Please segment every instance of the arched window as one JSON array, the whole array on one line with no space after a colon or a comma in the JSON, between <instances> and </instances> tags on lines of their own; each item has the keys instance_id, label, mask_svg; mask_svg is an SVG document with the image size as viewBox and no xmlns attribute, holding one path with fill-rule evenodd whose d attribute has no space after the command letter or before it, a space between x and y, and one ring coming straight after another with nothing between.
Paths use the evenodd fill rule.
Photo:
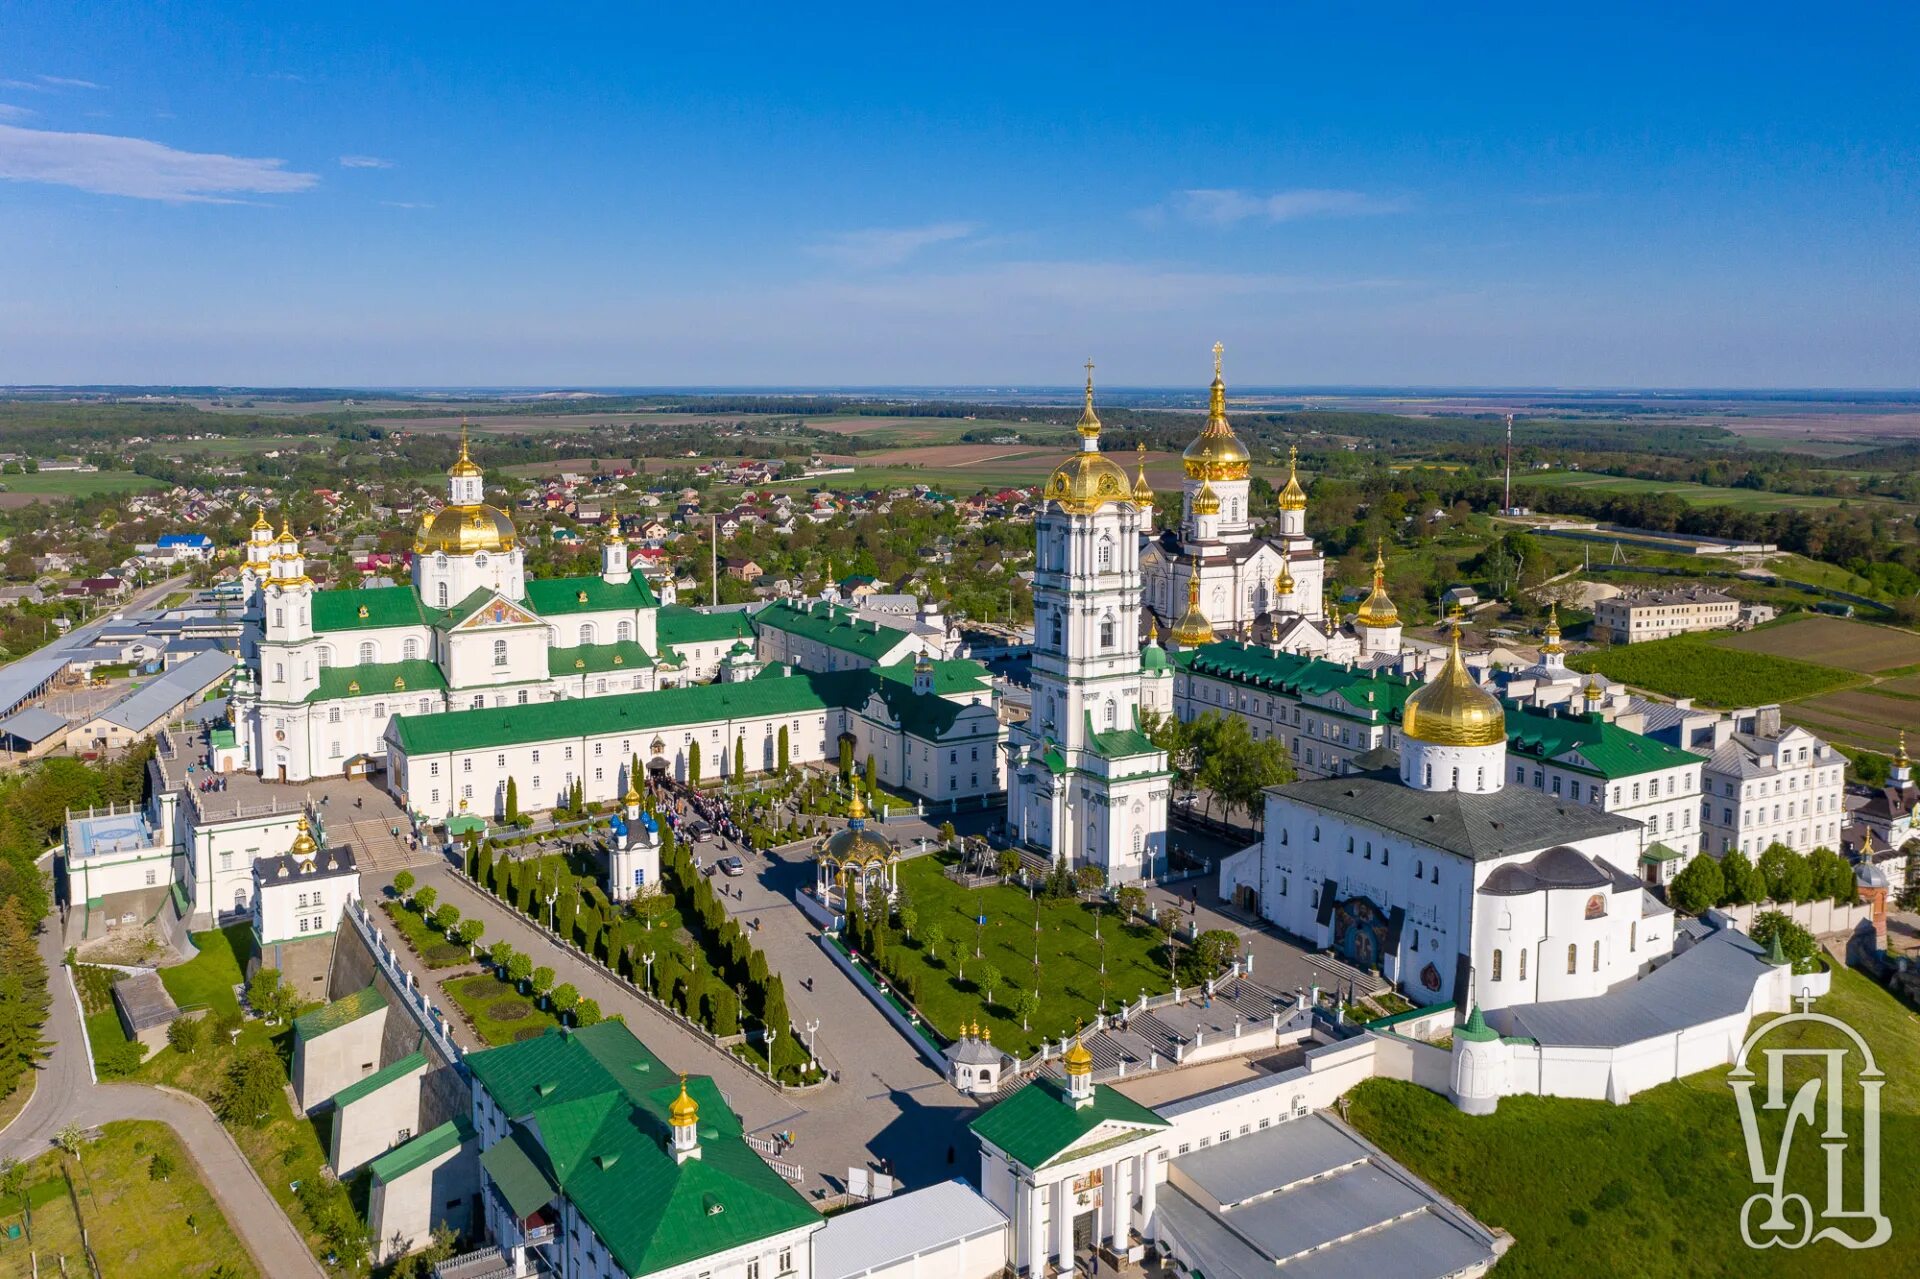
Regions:
<instances>
[{"instance_id":1,"label":"arched window","mask_svg":"<svg viewBox=\"0 0 1920 1279\"><path fill-rule=\"evenodd\" d=\"M1491 981L1498 983L1502 980L1502 950L1495 948L1492 953L1491 974Z\"/></svg>"},{"instance_id":2,"label":"arched window","mask_svg":"<svg viewBox=\"0 0 1920 1279\"><path fill-rule=\"evenodd\" d=\"M443 569L447 568L448 560L444 552L443 552L436 554L434 563L436 568Z\"/></svg>"},{"instance_id":3,"label":"arched window","mask_svg":"<svg viewBox=\"0 0 1920 1279\"><path fill-rule=\"evenodd\" d=\"M1597 893L1590 896L1585 907L1585 918L1589 919L1602 918L1606 913L1606 899L1604 894Z\"/></svg>"},{"instance_id":4,"label":"arched window","mask_svg":"<svg viewBox=\"0 0 1920 1279\"><path fill-rule=\"evenodd\" d=\"M1629 946L1630 952L1637 951L1637 921L1630 922L1629 941Z\"/></svg>"},{"instance_id":5,"label":"arched window","mask_svg":"<svg viewBox=\"0 0 1920 1279\"><path fill-rule=\"evenodd\" d=\"M1111 538L1103 536L1097 547L1096 563L1098 571L1104 572L1111 571L1113 564L1113 544Z\"/></svg>"},{"instance_id":6,"label":"arched window","mask_svg":"<svg viewBox=\"0 0 1920 1279\"><path fill-rule=\"evenodd\" d=\"M358 662L362 665L368 665L377 662L378 658L377 646L371 641L363 641L358 648Z\"/></svg>"},{"instance_id":7,"label":"arched window","mask_svg":"<svg viewBox=\"0 0 1920 1279\"><path fill-rule=\"evenodd\" d=\"M1099 631L1099 642L1101 649L1113 648L1115 641L1115 624L1112 616L1106 616L1101 619Z\"/></svg>"},{"instance_id":8,"label":"arched window","mask_svg":"<svg viewBox=\"0 0 1920 1279\"><path fill-rule=\"evenodd\" d=\"M1527 953L1524 948L1518 953L1517 966L1517 980L1524 981L1526 978L1526 969Z\"/></svg>"},{"instance_id":9,"label":"arched window","mask_svg":"<svg viewBox=\"0 0 1920 1279\"><path fill-rule=\"evenodd\" d=\"M1577 973L1577 944L1569 943L1567 950L1567 973L1572 975Z\"/></svg>"},{"instance_id":10,"label":"arched window","mask_svg":"<svg viewBox=\"0 0 1920 1279\"><path fill-rule=\"evenodd\" d=\"M493 666L505 668L508 664L508 646L505 639L497 639L492 642Z\"/></svg>"},{"instance_id":11,"label":"arched window","mask_svg":"<svg viewBox=\"0 0 1920 1279\"><path fill-rule=\"evenodd\" d=\"M1063 622L1062 615L1056 611L1051 618L1051 641L1053 646L1057 648L1063 644Z\"/></svg>"},{"instance_id":12,"label":"arched window","mask_svg":"<svg viewBox=\"0 0 1920 1279\"><path fill-rule=\"evenodd\" d=\"M402 652L403 660L415 660L419 658L420 652L419 641L414 638L408 638L403 641Z\"/></svg>"},{"instance_id":13,"label":"arched window","mask_svg":"<svg viewBox=\"0 0 1920 1279\"><path fill-rule=\"evenodd\" d=\"M1111 730L1117 727L1117 705L1115 701L1109 699L1105 704L1105 724L1107 729Z\"/></svg>"},{"instance_id":14,"label":"arched window","mask_svg":"<svg viewBox=\"0 0 1920 1279\"><path fill-rule=\"evenodd\" d=\"M596 644L596 629L593 623L584 623L579 627L578 636L578 643L582 646Z\"/></svg>"},{"instance_id":15,"label":"arched window","mask_svg":"<svg viewBox=\"0 0 1920 1279\"><path fill-rule=\"evenodd\" d=\"M1439 880L1438 871L1438 863L1434 867L1430 868L1429 879L1430 883L1437 885Z\"/></svg>"},{"instance_id":16,"label":"arched window","mask_svg":"<svg viewBox=\"0 0 1920 1279\"><path fill-rule=\"evenodd\" d=\"M1592 970L1596 973L1600 970L1601 956L1601 942L1597 938L1592 945Z\"/></svg>"},{"instance_id":17,"label":"arched window","mask_svg":"<svg viewBox=\"0 0 1920 1279\"><path fill-rule=\"evenodd\" d=\"M1356 851L1356 840L1354 836L1350 834L1346 840L1346 853L1351 854Z\"/></svg>"},{"instance_id":18,"label":"arched window","mask_svg":"<svg viewBox=\"0 0 1920 1279\"><path fill-rule=\"evenodd\" d=\"M339 724L341 716L340 709L337 705L329 707L328 712L328 722L331 724Z\"/></svg>"},{"instance_id":19,"label":"arched window","mask_svg":"<svg viewBox=\"0 0 1920 1279\"><path fill-rule=\"evenodd\" d=\"M317 664L320 669L330 669L333 663L333 651L330 645L320 645L316 651Z\"/></svg>"},{"instance_id":20,"label":"arched window","mask_svg":"<svg viewBox=\"0 0 1920 1279\"><path fill-rule=\"evenodd\" d=\"M621 642L631 641L633 637L633 627L630 621L623 620L618 623L616 634L617 640Z\"/></svg>"},{"instance_id":21,"label":"arched window","mask_svg":"<svg viewBox=\"0 0 1920 1279\"><path fill-rule=\"evenodd\" d=\"M438 608L449 608L449 585L443 581L438 584L436 600Z\"/></svg>"}]
</instances>

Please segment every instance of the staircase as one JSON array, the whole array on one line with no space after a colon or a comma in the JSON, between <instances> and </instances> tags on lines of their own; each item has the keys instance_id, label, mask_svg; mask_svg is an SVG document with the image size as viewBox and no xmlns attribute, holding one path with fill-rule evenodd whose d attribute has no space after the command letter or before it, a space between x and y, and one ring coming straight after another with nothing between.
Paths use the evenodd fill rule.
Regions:
<instances>
[{"instance_id":1,"label":"staircase","mask_svg":"<svg viewBox=\"0 0 1920 1279\"><path fill-rule=\"evenodd\" d=\"M328 823L330 840L344 835L353 848L361 873L383 874L434 861L434 855L426 849L408 849L406 832L411 828L397 811L389 814L356 811L350 814L332 814ZM393 832L396 825L401 832L397 837Z\"/></svg>"}]
</instances>

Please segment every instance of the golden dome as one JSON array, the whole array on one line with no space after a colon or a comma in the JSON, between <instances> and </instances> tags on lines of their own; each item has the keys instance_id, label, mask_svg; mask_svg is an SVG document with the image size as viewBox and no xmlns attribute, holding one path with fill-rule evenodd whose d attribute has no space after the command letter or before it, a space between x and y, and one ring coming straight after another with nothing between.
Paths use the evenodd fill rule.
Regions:
<instances>
[{"instance_id":1,"label":"golden dome","mask_svg":"<svg viewBox=\"0 0 1920 1279\"><path fill-rule=\"evenodd\" d=\"M1199 609L1199 583L1197 577L1190 577L1188 594L1189 604L1187 612L1177 623L1172 632L1172 639L1182 647L1195 647L1214 642L1213 626Z\"/></svg>"},{"instance_id":2,"label":"golden dome","mask_svg":"<svg viewBox=\"0 0 1920 1279\"><path fill-rule=\"evenodd\" d=\"M298 546L297 538L291 533L290 522L283 517L282 529L276 541L277 545L289 545Z\"/></svg>"},{"instance_id":3,"label":"golden dome","mask_svg":"<svg viewBox=\"0 0 1920 1279\"><path fill-rule=\"evenodd\" d=\"M1133 491L1133 501L1144 510L1152 506L1154 493L1146 477L1145 466L1147 448L1142 441L1137 449L1139 459L1138 468Z\"/></svg>"},{"instance_id":4,"label":"golden dome","mask_svg":"<svg viewBox=\"0 0 1920 1279\"><path fill-rule=\"evenodd\" d=\"M1043 501L1055 503L1067 514L1090 515L1107 503L1134 504L1133 485L1120 466L1099 452L1098 438L1101 427L1092 405L1092 380L1089 372L1085 407L1077 427L1082 439L1082 450L1058 466L1050 476L1042 492Z\"/></svg>"},{"instance_id":5,"label":"golden dome","mask_svg":"<svg viewBox=\"0 0 1920 1279\"><path fill-rule=\"evenodd\" d=\"M450 477L480 477L484 472L470 459L468 441L468 428L464 419L461 428L461 448L459 457L448 473Z\"/></svg>"},{"instance_id":6,"label":"golden dome","mask_svg":"<svg viewBox=\"0 0 1920 1279\"><path fill-rule=\"evenodd\" d=\"M1373 589L1354 616L1359 625L1370 627L1391 627L1400 625L1399 616L1385 589L1385 567L1383 546L1383 541L1377 545L1373 571Z\"/></svg>"},{"instance_id":7,"label":"golden dome","mask_svg":"<svg viewBox=\"0 0 1920 1279\"><path fill-rule=\"evenodd\" d=\"M297 822L297 833L290 849L291 855L297 859L310 859L318 847L310 832L309 825L303 813Z\"/></svg>"},{"instance_id":8,"label":"golden dome","mask_svg":"<svg viewBox=\"0 0 1920 1279\"><path fill-rule=\"evenodd\" d=\"M1898 747L1895 762L1897 766L1903 769L1910 768L1911 762L1908 755L1905 731L1901 729L1898 734Z\"/></svg>"},{"instance_id":9,"label":"golden dome","mask_svg":"<svg viewBox=\"0 0 1920 1279\"><path fill-rule=\"evenodd\" d=\"M1595 678L1590 678L1583 691L1583 695L1591 710L1592 705L1603 699L1605 694Z\"/></svg>"},{"instance_id":10,"label":"golden dome","mask_svg":"<svg viewBox=\"0 0 1920 1279\"><path fill-rule=\"evenodd\" d=\"M1298 446L1291 446L1289 452L1289 479L1278 498L1278 507L1283 510L1304 510L1307 502L1306 495L1298 479L1297 464Z\"/></svg>"},{"instance_id":11,"label":"golden dome","mask_svg":"<svg viewBox=\"0 0 1920 1279\"><path fill-rule=\"evenodd\" d=\"M1080 1033L1076 1032L1075 1042L1062 1057L1065 1072L1070 1076L1083 1076L1092 1074L1093 1060L1090 1051L1085 1047Z\"/></svg>"},{"instance_id":12,"label":"golden dome","mask_svg":"<svg viewBox=\"0 0 1920 1279\"><path fill-rule=\"evenodd\" d=\"M266 531L271 532L271 525L264 514L264 507L257 507L256 519L250 528L254 531Z\"/></svg>"},{"instance_id":13,"label":"golden dome","mask_svg":"<svg viewBox=\"0 0 1920 1279\"><path fill-rule=\"evenodd\" d=\"M624 804L631 805L638 803L641 797L634 782L630 776L629 785L623 798Z\"/></svg>"},{"instance_id":14,"label":"golden dome","mask_svg":"<svg viewBox=\"0 0 1920 1279\"><path fill-rule=\"evenodd\" d=\"M1403 713L1403 733L1410 739L1437 745L1476 747L1500 745L1505 743L1504 710L1498 698L1477 684L1461 659L1458 626L1454 628L1449 654L1438 675L1408 698Z\"/></svg>"},{"instance_id":15,"label":"golden dome","mask_svg":"<svg viewBox=\"0 0 1920 1279\"><path fill-rule=\"evenodd\" d=\"M1183 464L1187 478L1198 480L1244 480L1248 478L1251 458L1249 452L1233 431L1225 416L1225 393L1221 370L1222 345L1216 341L1214 347L1215 373L1210 392L1209 418L1202 432L1183 452Z\"/></svg>"},{"instance_id":16,"label":"golden dome","mask_svg":"<svg viewBox=\"0 0 1920 1279\"><path fill-rule=\"evenodd\" d=\"M1192 514L1209 516L1219 514L1221 507L1220 499L1211 486L1210 482L1203 480L1202 485L1192 502Z\"/></svg>"},{"instance_id":17,"label":"golden dome","mask_svg":"<svg viewBox=\"0 0 1920 1279\"><path fill-rule=\"evenodd\" d=\"M681 1084L680 1093L670 1104L668 1108L669 1123L674 1128L694 1127L698 1121L698 1104L687 1091L687 1076L683 1073L680 1080Z\"/></svg>"},{"instance_id":18,"label":"golden dome","mask_svg":"<svg viewBox=\"0 0 1920 1279\"><path fill-rule=\"evenodd\" d=\"M889 838L866 827L867 809L860 789L857 783L850 801L848 825L827 839L819 854L822 860L842 866L891 861L898 856L898 849Z\"/></svg>"},{"instance_id":19,"label":"golden dome","mask_svg":"<svg viewBox=\"0 0 1920 1279\"><path fill-rule=\"evenodd\" d=\"M415 553L438 552L457 555L485 551L503 552L513 549L517 542L516 530L509 516L493 506L484 504L453 504L423 518L415 540Z\"/></svg>"},{"instance_id":20,"label":"golden dome","mask_svg":"<svg viewBox=\"0 0 1920 1279\"><path fill-rule=\"evenodd\" d=\"M1280 596L1287 596L1293 594L1297 584L1290 570L1290 563L1287 559L1283 558L1280 572L1275 581L1275 591Z\"/></svg>"},{"instance_id":21,"label":"golden dome","mask_svg":"<svg viewBox=\"0 0 1920 1279\"><path fill-rule=\"evenodd\" d=\"M1558 654L1565 651L1561 641L1561 632L1557 619L1557 601L1550 603L1550 615L1545 629L1546 643L1541 650L1543 654Z\"/></svg>"}]
</instances>

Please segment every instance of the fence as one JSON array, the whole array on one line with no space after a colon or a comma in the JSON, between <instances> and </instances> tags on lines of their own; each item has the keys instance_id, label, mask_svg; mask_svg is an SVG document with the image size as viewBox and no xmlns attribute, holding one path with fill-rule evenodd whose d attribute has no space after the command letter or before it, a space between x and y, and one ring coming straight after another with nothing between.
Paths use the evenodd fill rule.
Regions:
<instances>
[{"instance_id":1,"label":"fence","mask_svg":"<svg viewBox=\"0 0 1920 1279\"><path fill-rule=\"evenodd\" d=\"M380 968L397 991L401 992L409 1012L420 1025L447 1062L460 1066L464 1054L452 1038L450 1022L444 1013L434 1007L412 975L400 963L397 954L374 925L362 901L350 897L345 914L358 930Z\"/></svg>"}]
</instances>

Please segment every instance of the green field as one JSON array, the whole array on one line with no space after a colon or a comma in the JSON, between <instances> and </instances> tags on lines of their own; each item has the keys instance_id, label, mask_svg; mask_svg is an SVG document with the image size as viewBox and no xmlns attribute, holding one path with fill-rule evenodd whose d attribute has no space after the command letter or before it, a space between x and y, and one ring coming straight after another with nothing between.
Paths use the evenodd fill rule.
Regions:
<instances>
[{"instance_id":1,"label":"green field","mask_svg":"<svg viewBox=\"0 0 1920 1279\"><path fill-rule=\"evenodd\" d=\"M164 487L159 480L132 472L105 471L101 472L55 472L0 476L0 493L19 499L40 497L60 499L147 491Z\"/></svg>"},{"instance_id":2,"label":"green field","mask_svg":"<svg viewBox=\"0 0 1920 1279\"><path fill-rule=\"evenodd\" d=\"M13 1226L23 1227L20 1240L0 1239L0 1277L16 1279L38 1276L86 1276L90 1271L80 1235L83 1222L101 1273L114 1279L190 1279L218 1274L234 1279L259 1274L199 1175L192 1159L169 1127L159 1122L129 1121L105 1124L100 1140L86 1144L69 1168L74 1192L69 1195L59 1152L42 1155L26 1164L31 1237L19 1202L0 1203L0 1236ZM173 1167L161 1181L151 1174L156 1154Z\"/></svg>"},{"instance_id":3,"label":"green field","mask_svg":"<svg viewBox=\"0 0 1920 1279\"><path fill-rule=\"evenodd\" d=\"M1104 999L1107 1006L1172 988L1162 936L1146 923L1124 924L1115 911L1071 898L1029 898L1025 889L1000 884L969 890L943 875L943 856L909 858L900 864L900 887L917 912L913 941L892 941L918 983L917 1006L933 1027L948 1039L956 1038L963 1023L975 1020L991 1027L994 1044L1023 1055L1036 1049L1043 1038L1056 1040L1094 1019ZM1041 1005L1025 1031L1012 1009L1021 991L1037 988ZM978 977L989 964L1003 977L989 1003ZM1200 978L1189 948L1181 947L1182 980L1191 985ZM930 953L925 941L929 928L938 928L945 940ZM983 914L988 921L983 928L974 921ZM1094 941L1096 920L1102 941Z\"/></svg>"},{"instance_id":4,"label":"green field","mask_svg":"<svg viewBox=\"0 0 1920 1279\"><path fill-rule=\"evenodd\" d=\"M1754 1192L1727 1068L1714 1069L1639 1094L1628 1104L1533 1097L1506 1097L1492 1116L1466 1117L1442 1097L1413 1084L1384 1079L1369 1080L1350 1094L1350 1122L1488 1225L1509 1230L1518 1241L1496 1269L1503 1279L1566 1275L1658 1277L1729 1276L1883 1276L1915 1273L1914 1240L1920 1226L1920 1107L1920 1019L1861 974L1839 969L1831 993L1813 1007L1851 1025L1866 1039L1887 1079L1881 1097L1881 1208L1893 1219L1893 1239L1875 1250L1853 1251L1822 1241L1801 1249L1749 1250L1739 1236L1741 1205ZM1823 1203L1824 1162L1818 1142L1802 1130L1790 1165L1789 1186ZM1817 1047L1839 1042L1826 1027L1801 1024L1790 1044L1772 1039L1766 1047ZM1859 1195L1857 1154L1850 1150L1847 1171L1854 1205ZM1848 1134L1860 1131L1859 1115L1849 1107Z\"/></svg>"},{"instance_id":5,"label":"green field","mask_svg":"<svg viewBox=\"0 0 1920 1279\"><path fill-rule=\"evenodd\" d=\"M1849 671L1800 660L1723 648L1707 635L1688 635L1636 644L1601 648L1573 656L1568 664L1578 671L1597 672L1614 680L1671 697L1691 697L1704 706L1735 707L1794 701L1863 683L1864 677Z\"/></svg>"},{"instance_id":6,"label":"green field","mask_svg":"<svg viewBox=\"0 0 1920 1279\"><path fill-rule=\"evenodd\" d=\"M1709 486L1686 482L1630 478L1583 472L1529 472L1523 478L1516 476L1516 486L1562 487L1621 494L1670 493L1695 506L1724 506L1746 511L1767 512L1837 506L1841 499Z\"/></svg>"}]
</instances>

